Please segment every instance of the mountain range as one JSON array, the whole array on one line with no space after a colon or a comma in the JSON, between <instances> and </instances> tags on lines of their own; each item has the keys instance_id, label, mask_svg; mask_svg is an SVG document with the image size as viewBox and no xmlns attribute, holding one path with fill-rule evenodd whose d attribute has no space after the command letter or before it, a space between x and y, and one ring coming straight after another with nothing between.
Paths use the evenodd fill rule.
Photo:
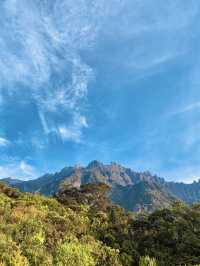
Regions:
<instances>
[{"instance_id":1,"label":"mountain range","mask_svg":"<svg viewBox=\"0 0 200 266\"><path fill-rule=\"evenodd\" d=\"M136 172L129 168L124 167L116 163L111 163L106 165L98 161L91 161L86 167L80 166L72 166L63 168L61 171L53 174L46 174L36 179L28 181L23 181L11 178L7 178L0 180L18 189L23 192L37 192L48 196L56 194L63 184L70 184L76 187L89 183L107 183L111 188L110 193L110 197L113 202L123 207L127 210L134 211L146 211L150 212L156 209L170 206L175 201L180 200L188 204L194 203L200 201L200 181L188 184L164 181L166 180L148 172Z\"/></svg>"}]
</instances>

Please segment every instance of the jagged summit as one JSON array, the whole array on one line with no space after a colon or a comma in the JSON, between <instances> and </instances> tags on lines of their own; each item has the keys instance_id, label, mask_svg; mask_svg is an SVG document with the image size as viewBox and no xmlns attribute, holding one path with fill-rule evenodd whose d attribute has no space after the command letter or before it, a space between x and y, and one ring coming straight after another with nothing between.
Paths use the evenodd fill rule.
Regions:
<instances>
[{"instance_id":1,"label":"jagged summit","mask_svg":"<svg viewBox=\"0 0 200 266\"><path fill-rule=\"evenodd\" d=\"M102 167L103 166L103 162L102 164L101 162L97 160L95 160L91 161L88 165L87 168L93 168Z\"/></svg>"}]
</instances>

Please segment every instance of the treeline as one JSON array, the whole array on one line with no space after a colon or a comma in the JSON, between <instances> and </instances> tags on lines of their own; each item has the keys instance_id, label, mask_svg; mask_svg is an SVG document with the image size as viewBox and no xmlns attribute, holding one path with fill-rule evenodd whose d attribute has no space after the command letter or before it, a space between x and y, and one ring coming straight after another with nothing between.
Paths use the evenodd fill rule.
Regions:
<instances>
[{"instance_id":1,"label":"treeline","mask_svg":"<svg viewBox=\"0 0 200 266\"><path fill-rule=\"evenodd\" d=\"M190 207L178 202L168 209L159 210L151 214L139 213L141 214L127 213L118 206L112 204L108 199L109 187L104 184L91 184L85 185L80 188L74 188L69 185L63 185L62 189L53 197L49 198L38 194L22 193L1 183L0 188L0 266L23 266L27 265L46 266L54 265L59 266L135 266L198 265L200 261L200 205L194 205Z\"/></svg>"}]
</instances>

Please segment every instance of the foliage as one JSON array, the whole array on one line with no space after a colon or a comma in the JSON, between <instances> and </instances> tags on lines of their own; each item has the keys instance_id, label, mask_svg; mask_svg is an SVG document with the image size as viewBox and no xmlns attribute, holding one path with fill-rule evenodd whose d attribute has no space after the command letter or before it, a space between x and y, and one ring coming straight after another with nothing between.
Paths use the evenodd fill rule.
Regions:
<instances>
[{"instance_id":1,"label":"foliage","mask_svg":"<svg viewBox=\"0 0 200 266\"><path fill-rule=\"evenodd\" d=\"M107 199L108 187L101 184L85 186L77 189L66 187L52 199L38 194L22 193L3 184L0 184L0 266L63 266L67 265L74 266L153 266L179 265L196 266L200 263L200 204L189 207L179 202L175 203L171 208L164 209L148 214L142 213L138 215L132 213L128 213L121 207L114 205Z\"/></svg>"},{"instance_id":2,"label":"foliage","mask_svg":"<svg viewBox=\"0 0 200 266\"><path fill-rule=\"evenodd\" d=\"M159 265L194 265L200 263L200 205L189 207L180 203L176 203L171 209L165 209L155 212L150 215L145 215L131 222L129 234L129 239L135 241L135 248L139 253L141 255L148 255L151 257L155 257L159 260Z\"/></svg>"},{"instance_id":3,"label":"foliage","mask_svg":"<svg viewBox=\"0 0 200 266\"><path fill-rule=\"evenodd\" d=\"M89 206L91 211L93 212L98 211L105 211L109 204L108 195L108 193L110 188L107 184L103 183L93 184L89 184L81 185L80 188L74 187L72 187L72 185L67 183L67 184L63 183L60 190L56 195L57 199L62 203L71 207L71 208L75 208L79 207L80 204L83 204Z\"/></svg>"},{"instance_id":4,"label":"foliage","mask_svg":"<svg viewBox=\"0 0 200 266\"><path fill-rule=\"evenodd\" d=\"M67 206L60 203L55 198L48 198L37 194L21 193L14 189L10 188L3 184L0 184L0 265L11 266L22 266L27 265L44 266L59 265L82 266L109 265L120 266L119 257L119 251L108 246L96 239L90 229L91 223L89 216L90 207L87 205L79 205L78 211L72 210Z\"/></svg>"}]
</instances>

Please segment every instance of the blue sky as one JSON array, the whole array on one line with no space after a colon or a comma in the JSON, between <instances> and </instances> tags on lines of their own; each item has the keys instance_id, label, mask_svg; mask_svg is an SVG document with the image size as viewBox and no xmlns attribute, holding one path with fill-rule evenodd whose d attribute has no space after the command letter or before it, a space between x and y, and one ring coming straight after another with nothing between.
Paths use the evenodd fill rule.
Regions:
<instances>
[{"instance_id":1,"label":"blue sky","mask_svg":"<svg viewBox=\"0 0 200 266\"><path fill-rule=\"evenodd\" d=\"M167 0L163 2L156 0L62 0L1 0L0 5L0 172L0 177L13 176L27 179L36 177L46 172L56 171L65 166L75 164L87 164L90 160L97 159L106 163L115 161L137 170L149 170L169 180L190 182L200 177L200 77L199 73L200 65L199 49L200 45L199 19L200 5L199 1Z\"/></svg>"}]
</instances>

